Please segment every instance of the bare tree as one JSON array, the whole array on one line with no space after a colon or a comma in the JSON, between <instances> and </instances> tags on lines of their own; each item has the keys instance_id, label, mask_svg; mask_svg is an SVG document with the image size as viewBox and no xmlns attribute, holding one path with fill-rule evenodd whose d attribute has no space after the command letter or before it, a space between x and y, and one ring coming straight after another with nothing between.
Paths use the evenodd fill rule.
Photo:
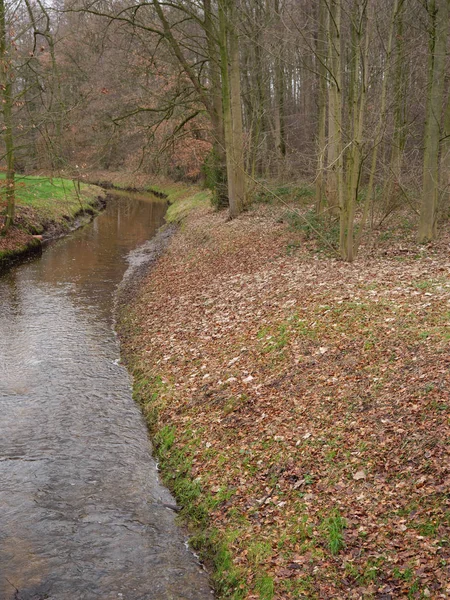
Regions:
<instances>
[{"instance_id":1,"label":"bare tree","mask_svg":"<svg viewBox=\"0 0 450 600\"><path fill-rule=\"evenodd\" d=\"M426 6L429 19L429 50L428 83L424 140L423 186L418 241L424 243L434 239L437 232L437 211L439 191L439 163L441 124L444 93L446 55L449 26L449 0L430 0Z\"/></svg>"}]
</instances>

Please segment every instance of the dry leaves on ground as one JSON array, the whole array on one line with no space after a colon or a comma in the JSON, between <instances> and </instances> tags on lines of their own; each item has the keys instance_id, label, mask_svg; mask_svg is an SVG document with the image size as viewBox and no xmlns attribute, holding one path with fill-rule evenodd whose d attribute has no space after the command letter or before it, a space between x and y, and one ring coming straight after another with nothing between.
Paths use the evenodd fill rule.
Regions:
<instances>
[{"instance_id":1,"label":"dry leaves on ground","mask_svg":"<svg viewBox=\"0 0 450 600\"><path fill-rule=\"evenodd\" d=\"M368 252L351 265L317 254L281 221L278 208L262 207L229 223L211 211L195 211L176 234L168 250L150 274L133 313L132 322L138 332L124 340L125 350L139 356L139 368L162 382L158 399L159 425L176 427L175 447L184 447L192 462L192 475L211 499L212 522L227 538L234 568L241 574L241 598L450 598L450 532L449 389L450 294L448 234L444 234L439 245L418 254L414 246L390 247L384 252Z\"/></svg>"}]
</instances>

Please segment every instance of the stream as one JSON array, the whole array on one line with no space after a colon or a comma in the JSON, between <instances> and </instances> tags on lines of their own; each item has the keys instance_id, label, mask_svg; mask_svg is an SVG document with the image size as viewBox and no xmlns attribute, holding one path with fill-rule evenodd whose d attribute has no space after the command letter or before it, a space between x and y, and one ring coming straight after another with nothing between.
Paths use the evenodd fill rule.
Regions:
<instances>
[{"instance_id":1,"label":"stream","mask_svg":"<svg viewBox=\"0 0 450 600\"><path fill-rule=\"evenodd\" d=\"M0 600L200 600L212 597L207 579L174 521L175 513L165 505L175 505L170 493L160 484L144 421L132 398L130 377L119 361L119 346L113 330L113 295L127 268L129 253L154 235L164 218L165 203L130 194L111 198L105 210L92 223L49 246L39 258L13 268L0 278Z\"/></svg>"}]
</instances>

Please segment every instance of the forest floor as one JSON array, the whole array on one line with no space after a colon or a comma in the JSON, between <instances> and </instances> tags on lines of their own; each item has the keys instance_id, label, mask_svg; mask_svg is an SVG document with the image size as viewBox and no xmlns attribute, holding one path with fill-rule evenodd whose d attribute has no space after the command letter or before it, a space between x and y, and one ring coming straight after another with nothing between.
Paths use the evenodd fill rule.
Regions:
<instances>
[{"instance_id":1,"label":"forest floor","mask_svg":"<svg viewBox=\"0 0 450 600\"><path fill-rule=\"evenodd\" d=\"M323 237L318 244L299 215L307 209L260 203L230 223L203 202L190 212L145 281L137 298L121 316L122 351L135 376L135 391L149 423L164 480L174 492L193 533L192 544L210 564L218 598L251 599L351 599L450 598L450 283L449 228L442 232L438 242L419 248L414 241L414 227L406 218L367 239L356 262L346 265L330 253Z\"/></svg>"},{"instance_id":2,"label":"forest floor","mask_svg":"<svg viewBox=\"0 0 450 600\"><path fill-rule=\"evenodd\" d=\"M73 227L76 219L82 215L93 215L99 206L99 202L106 194L101 188L91 185L81 184L79 191L73 181L66 179L41 176L16 176L16 216L14 226L4 235L0 235L0 270L20 255L24 255L40 249L41 244L40 237L49 238L69 232ZM0 187L4 180L4 174L0 174ZM0 230L3 223L4 217L0 217ZM1 203L5 202L3 193Z\"/></svg>"}]
</instances>

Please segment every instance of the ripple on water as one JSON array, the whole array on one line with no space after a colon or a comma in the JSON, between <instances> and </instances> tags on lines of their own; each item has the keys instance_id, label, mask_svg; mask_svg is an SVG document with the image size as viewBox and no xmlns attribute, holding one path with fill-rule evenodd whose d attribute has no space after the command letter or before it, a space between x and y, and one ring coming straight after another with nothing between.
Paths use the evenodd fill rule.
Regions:
<instances>
[{"instance_id":1,"label":"ripple on water","mask_svg":"<svg viewBox=\"0 0 450 600\"><path fill-rule=\"evenodd\" d=\"M0 281L0 419L0 600L113 600L155 600L211 598L208 582L174 523L174 514L163 505L175 503L166 489L160 485L141 414L132 400L128 374L118 361L118 346L111 326L113 293L127 266L126 254L151 236L163 220L164 205L124 198L113 201L93 224L48 248L42 258L11 270Z\"/></svg>"}]
</instances>

